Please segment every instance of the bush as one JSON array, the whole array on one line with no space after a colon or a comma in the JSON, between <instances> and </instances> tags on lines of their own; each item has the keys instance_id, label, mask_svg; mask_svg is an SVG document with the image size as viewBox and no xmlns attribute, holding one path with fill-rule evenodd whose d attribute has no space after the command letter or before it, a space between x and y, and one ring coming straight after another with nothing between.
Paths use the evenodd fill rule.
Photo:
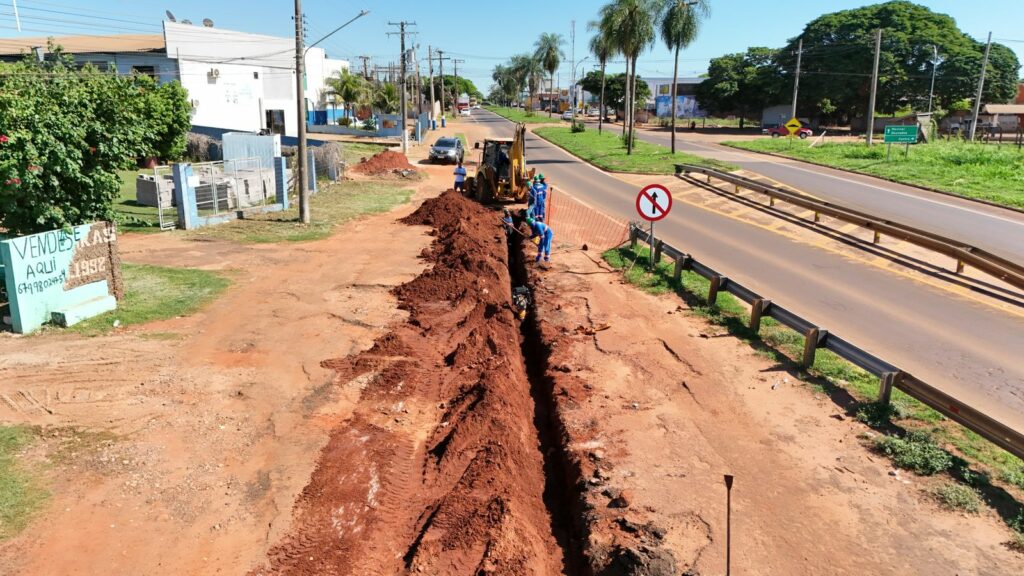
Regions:
<instances>
[{"instance_id":1,"label":"bush","mask_svg":"<svg viewBox=\"0 0 1024 576\"><path fill-rule=\"evenodd\" d=\"M368 131L377 131L377 123L375 118L371 116L362 122L360 129Z\"/></svg>"},{"instance_id":2,"label":"bush","mask_svg":"<svg viewBox=\"0 0 1024 576\"><path fill-rule=\"evenodd\" d=\"M572 123L571 132L574 133L580 133L585 132L586 128L584 121L576 121Z\"/></svg>"},{"instance_id":3,"label":"bush","mask_svg":"<svg viewBox=\"0 0 1024 576\"><path fill-rule=\"evenodd\" d=\"M337 120L338 125L346 127L350 126L352 123L352 118L348 117L342 117Z\"/></svg>"},{"instance_id":4,"label":"bush","mask_svg":"<svg viewBox=\"0 0 1024 576\"><path fill-rule=\"evenodd\" d=\"M904 416L899 407L892 403L871 402L861 405L856 412L856 418L860 421L872 427L881 427L889 424L893 418L900 418Z\"/></svg>"},{"instance_id":5,"label":"bush","mask_svg":"<svg viewBox=\"0 0 1024 576\"><path fill-rule=\"evenodd\" d=\"M971 488L951 482L947 482L931 490L931 494L941 506L949 510L967 512L965 513L975 514L979 512L981 505L981 499L977 491Z\"/></svg>"},{"instance_id":6,"label":"bush","mask_svg":"<svg viewBox=\"0 0 1024 576\"><path fill-rule=\"evenodd\" d=\"M900 438L892 436L884 436L876 440L875 447L878 451L890 457L895 465L902 468L911 470L921 475L932 475L949 469L953 463L952 456L932 441L930 435L921 431L915 431L907 434L906 438Z\"/></svg>"},{"instance_id":7,"label":"bush","mask_svg":"<svg viewBox=\"0 0 1024 576\"><path fill-rule=\"evenodd\" d=\"M1001 477L1002 480L1023 490L1024 490L1024 465L1014 470L1010 470L1003 473Z\"/></svg>"},{"instance_id":8,"label":"bush","mask_svg":"<svg viewBox=\"0 0 1024 576\"><path fill-rule=\"evenodd\" d=\"M188 104L180 87L157 88L150 77L139 75L123 76L101 73L90 65L78 71L61 54L59 48L51 46L56 62L39 63L30 58L15 64L0 64L0 226L16 236L114 218L113 204L121 189L116 170L133 168L136 158L157 155L179 156L185 149L185 132L188 126Z\"/></svg>"}]
</instances>

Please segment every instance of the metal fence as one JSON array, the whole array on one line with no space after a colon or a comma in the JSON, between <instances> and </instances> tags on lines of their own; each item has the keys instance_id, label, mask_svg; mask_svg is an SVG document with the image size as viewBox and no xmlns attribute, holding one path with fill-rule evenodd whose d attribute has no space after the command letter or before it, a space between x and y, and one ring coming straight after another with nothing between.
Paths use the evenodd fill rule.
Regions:
<instances>
[{"instance_id":1,"label":"metal fence","mask_svg":"<svg viewBox=\"0 0 1024 576\"><path fill-rule=\"evenodd\" d=\"M264 166L258 157L192 164L194 176L199 180L195 187L196 206L200 216L216 216L229 212L265 206L276 202L273 170L271 166Z\"/></svg>"},{"instance_id":2,"label":"metal fence","mask_svg":"<svg viewBox=\"0 0 1024 576\"><path fill-rule=\"evenodd\" d=\"M552 228L558 240L580 245L586 244L595 250L603 251L622 244L629 236L629 226L627 221L613 218L562 191L552 187L547 195L546 221Z\"/></svg>"},{"instance_id":3,"label":"metal fence","mask_svg":"<svg viewBox=\"0 0 1024 576\"><path fill-rule=\"evenodd\" d=\"M875 216L828 202L760 183L750 179L697 166L680 164L676 166L676 175L685 180L691 172L706 175L708 184L712 177L734 185L736 191L743 188L767 195L772 205L779 200L813 211L816 222L822 214L874 231L874 242L878 243L882 233L956 259L956 273L961 273L967 264L1018 288L1024 289L1024 266L1000 257L961 241L899 223L881 219Z\"/></svg>"},{"instance_id":4,"label":"metal fence","mask_svg":"<svg viewBox=\"0 0 1024 576\"><path fill-rule=\"evenodd\" d=\"M172 167L165 165L158 165L153 168L153 174L157 195L157 210L159 226L163 231L172 230L178 226L178 214L174 197Z\"/></svg>"},{"instance_id":5,"label":"metal fence","mask_svg":"<svg viewBox=\"0 0 1024 576\"><path fill-rule=\"evenodd\" d=\"M1024 435L989 417L895 366L784 308L781 304L756 293L723 274L698 261L688 254L657 239L653 245L649 233L634 224L629 227L630 246L635 247L637 240L650 244L654 260L659 262L663 254L675 261L674 276L678 280L683 270L690 270L711 281L707 300L709 304L715 303L721 291L729 292L741 300L751 305L750 329L756 333L760 329L761 319L768 316L803 335L805 340L801 365L808 367L814 363L816 349L824 348L870 373L880 378L879 402L889 403L893 388L897 388L926 405L973 431L1019 458L1024 458Z\"/></svg>"}]
</instances>

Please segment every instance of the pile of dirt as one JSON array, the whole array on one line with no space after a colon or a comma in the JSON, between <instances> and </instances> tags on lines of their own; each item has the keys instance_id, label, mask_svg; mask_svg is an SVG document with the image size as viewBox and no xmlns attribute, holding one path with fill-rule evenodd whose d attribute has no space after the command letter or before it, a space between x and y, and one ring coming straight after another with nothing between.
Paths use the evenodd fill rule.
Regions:
<instances>
[{"instance_id":1,"label":"pile of dirt","mask_svg":"<svg viewBox=\"0 0 1024 576\"><path fill-rule=\"evenodd\" d=\"M423 256L433 267L394 291L410 317L360 355L323 362L336 371L339 386L361 388L360 405L350 418L333 430L310 481L297 502L292 533L269 553L269 565L256 574L562 574L566 560L545 502L544 457L534 422L535 408L522 354L518 321L509 306L510 288L506 242L493 212L451 191L424 203L405 223L433 226L435 239Z\"/></svg>"},{"instance_id":2,"label":"pile of dirt","mask_svg":"<svg viewBox=\"0 0 1024 576\"><path fill-rule=\"evenodd\" d=\"M414 166L410 164L408 158L402 153L389 150L384 150L361 162L352 169L356 172L367 175L379 175L392 173L396 171L415 171Z\"/></svg>"}]
</instances>

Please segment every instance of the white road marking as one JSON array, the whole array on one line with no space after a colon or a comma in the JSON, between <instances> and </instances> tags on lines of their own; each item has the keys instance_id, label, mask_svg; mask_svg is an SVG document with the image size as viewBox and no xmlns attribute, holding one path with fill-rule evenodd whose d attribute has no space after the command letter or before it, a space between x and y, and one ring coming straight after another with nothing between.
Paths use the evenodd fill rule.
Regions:
<instances>
[{"instance_id":1,"label":"white road marking","mask_svg":"<svg viewBox=\"0 0 1024 576\"><path fill-rule=\"evenodd\" d=\"M952 208L1003 221L1020 226L1024 226L1021 221L1011 219L951 203L931 199L921 195L901 192L897 190L882 187L852 179L800 167L791 163L779 161L770 156L753 154L740 152L724 151L699 143L687 142L688 144L714 152L732 154L753 161L765 162L786 168L790 168L813 174L847 182L853 184L867 187L916 199L946 207Z\"/></svg>"}]
</instances>

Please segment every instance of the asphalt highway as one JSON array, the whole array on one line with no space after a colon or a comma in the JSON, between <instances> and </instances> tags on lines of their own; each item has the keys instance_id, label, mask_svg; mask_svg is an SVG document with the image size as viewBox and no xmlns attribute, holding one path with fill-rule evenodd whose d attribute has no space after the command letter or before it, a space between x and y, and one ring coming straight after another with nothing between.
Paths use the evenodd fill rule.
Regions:
<instances>
[{"instance_id":1,"label":"asphalt highway","mask_svg":"<svg viewBox=\"0 0 1024 576\"><path fill-rule=\"evenodd\" d=\"M724 160L825 200L956 239L1024 265L1024 214L959 198L939 194L874 178L767 155L751 153L715 144L687 140L685 131L677 134L677 150L700 156ZM669 147L671 139L671 132L640 130L637 135L641 140ZM806 142L796 141L794 146L807 146Z\"/></svg>"},{"instance_id":2,"label":"asphalt highway","mask_svg":"<svg viewBox=\"0 0 1024 576\"><path fill-rule=\"evenodd\" d=\"M781 235L697 205L677 201L669 217L657 224L657 235L729 277L886 360L1020 432L1024 432L1024 318L895 273ZM595 168L536 136L528 135L527 163L545 173L550 184L584 200L610 215L627 220L635 219L636 187ZM514 124L490 112L475 109L472 119L489 127L498 137L511 137ZM558 243L557 221L551 223Z\"/></svg>"}]
</instances>

